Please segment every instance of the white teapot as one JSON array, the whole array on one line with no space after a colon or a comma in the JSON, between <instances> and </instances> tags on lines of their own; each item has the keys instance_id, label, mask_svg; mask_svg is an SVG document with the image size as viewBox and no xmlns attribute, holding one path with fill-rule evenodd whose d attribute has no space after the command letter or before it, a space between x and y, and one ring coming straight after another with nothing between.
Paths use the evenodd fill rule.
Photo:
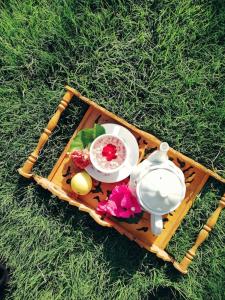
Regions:
<instances>
[{"instance_id":1,"label":"white teapot","mask_svg":"<svg viewBox=\"0 0 225 300\"><path fill-rule=\"evenodd\" d=\"M143 209L151 214L151 229L153 234L158 235L162 232L163 226L162 215L167 214L178 207L185 196L186 190L184 174L173 162L169 160L167 153L169 149L169 145L164 142L160 144L160 150L155 151L146 159L134 168L130 176L129 186L141 205Z\"/></svg>"}]
</instances>

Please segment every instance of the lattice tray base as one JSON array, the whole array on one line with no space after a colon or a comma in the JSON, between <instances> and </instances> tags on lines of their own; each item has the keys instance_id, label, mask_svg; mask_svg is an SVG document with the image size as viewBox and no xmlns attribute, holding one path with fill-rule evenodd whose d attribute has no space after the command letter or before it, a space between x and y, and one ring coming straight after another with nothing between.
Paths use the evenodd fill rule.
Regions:
<instances>
[{"instance_id":1,"label":"lattice tray base","mask_svg":"<svg viewBox=\"0 0 225 300\"><path fill-rule=\"evenodd\" d=\"M106 218L102 219L95 211L98 201L105 200L113 188L116 184L103 183L95 181L93 188L89 194L78 198L74 198L70 185L71 178L76 172L76 171L67 154L70 144L72 140L79 130L92 127L96 123L117 123L129 129L137 139L140 154L139 161L143 160L145 156L158 148L160 144L160 140L150 134L140 130L81 95L78 91L67 86L67 91L56 112L41 136L37 147L25 163L23 167L19 170L20 174L28 178L34 178L38 184L47 189L62 200L68 201L72 205L78 206L79 210L87 212L102 226L113 227L120 233L135 241L141 246L154 253L163 260L172 262L177 269L183 273L187 273L187 268L193 258L198 247L206 238L208 233L215 224L218 218L220 212L225 205L225 197L222 198L218 207L200 233L195 245L187 253L185 257L180 264L164 250L173 235L195 200L197 195L201 190L210 176L214 177L223 184L225 180L215 173L189 158L178 152L172 149L169 150L169 158L184 172L187 189L185 198L181 204L175 211L163 216L164 226L162 233L158 236L153 235L150 229L150 217L148 213L144 213L140 221L134 224L130 224L113 219ZM47 140L56 125L63 110L66 108L73 96L87 103L89 107L82 120L47 178L41 177L32 173L31 170L38 157L39 152Z\"/></svg>"}]
</instances>

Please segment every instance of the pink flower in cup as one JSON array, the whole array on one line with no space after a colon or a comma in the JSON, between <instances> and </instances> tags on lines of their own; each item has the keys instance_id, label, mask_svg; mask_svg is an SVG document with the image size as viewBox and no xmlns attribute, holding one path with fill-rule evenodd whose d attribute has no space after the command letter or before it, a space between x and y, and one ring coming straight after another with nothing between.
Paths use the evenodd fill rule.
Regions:
<instances>
[{"instance_id":1,"label":"pink flower in cup","mask_svg":"<svg viewBox=\"0 0 225 300\"><path fill-rule=\"evenodd\" d=\"M136 214L141 213L141 208L136 198L131 192L127 185L123 184L124 185L119 185L115 187L110 195L108 200L101 201L98 205L97 210L100 214L108 216L112 216L122 218L128 218L132 217Z\"/></svg>"},{"instance_id":2,"label":"pink flower in cup","mask_svg":"<svg viewBox=\"0 0 225 300\"><path fill-rule=\"evenodd\" d=\"M106 147L105 145L102 151L102 155L106 157L107 161L112 161L110 160L115 159L117 158L116 151L117 153L117 149L115 145L111 144L107 144Z\"/></svg>"}]
</instances>

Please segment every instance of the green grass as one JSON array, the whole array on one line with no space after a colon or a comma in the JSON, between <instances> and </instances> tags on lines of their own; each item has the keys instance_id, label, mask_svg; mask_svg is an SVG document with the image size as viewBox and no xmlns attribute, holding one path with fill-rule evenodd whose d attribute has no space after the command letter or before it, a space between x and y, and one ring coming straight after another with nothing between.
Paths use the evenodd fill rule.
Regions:
<instances>
[{"instance_id":1,"label":"green grass","mask_svg":"<svg viewBox=\"0 0 225 300\"><path fill-rule=\"evenodd\" d=\"M17 171L35 145L42 130L63 94L63 86L66 82L110 110L142 129L151 132L177 149L223 175L225 162L224 151L225 90L224 86L225 62L225 4L221 1L192 1L188 0L158 1L115 1L86 0L80 1L15 0L7 1L1 0L0 5L0 97L0 134L1 138L0 151L1 155L0 170L0 256L6 261L11 273L9 289L6 299L100 299L132 300L141 299L224 299L225 262L224 241L225 218L222 214L215 229L199 251L186 277L181 276L170 266L126 239L113 230L100 227L87 215L59 201L33 183L20 178ZM168 251L180 259L192 244L196 235L212 211L216 208L222 189L211 181L200 196L168 246ZM86 108L74 102L64 115L62 121L40 157L40 163L36 170L46 175L52 167Z\"/></svg>"}]
</instances>

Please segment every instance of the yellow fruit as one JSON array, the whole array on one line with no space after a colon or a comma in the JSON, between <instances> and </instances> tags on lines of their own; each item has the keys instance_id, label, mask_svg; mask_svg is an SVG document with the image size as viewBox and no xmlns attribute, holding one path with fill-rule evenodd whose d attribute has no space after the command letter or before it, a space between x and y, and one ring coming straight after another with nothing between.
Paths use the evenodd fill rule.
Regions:
<instances>
[{"instance_id":1,"label":"yellow fruit","mask_svg":"<svg viewBox=\"0 0 225 300\"><path fill-rule=\"evenodd\" d=\"M88 173L84 171L76 174L72 177L71 183L71 187L74 192L80 195L84 195L88 194L91 190L92 186L92 180Z\"/></svg>"}]
</instances>

